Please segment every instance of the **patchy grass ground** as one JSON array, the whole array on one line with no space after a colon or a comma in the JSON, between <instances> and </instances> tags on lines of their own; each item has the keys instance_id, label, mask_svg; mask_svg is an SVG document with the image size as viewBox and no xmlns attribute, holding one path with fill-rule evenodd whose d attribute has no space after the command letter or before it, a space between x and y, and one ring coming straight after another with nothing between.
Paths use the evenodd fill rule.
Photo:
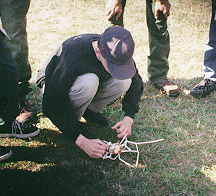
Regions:
<instances>
[{"instance_id":1,"label":"patchy grass ground","mask_svg":"<svg viewBox=\"0 0 216 196\"><path fill-rule=\"evenodd\" d=\"M134 58L145 83L145 89L140 106L140 110L136 117L133 129L133 133L129 140L136 141L144 141L164 138L164 142L139 146L141 150L138 169L130 168L119 161L103 160L97 160L89 157L68 139L64 137L48 119L43 116L41 108L41 96L39 91L34 85L36 71L61 42L74 35L84 33L102 33L105 28L109 26L104 11L105 1L97 0L91 1L63 0L33 0L28 15L28 22L29 56L32 67L32 83L33 91L28 97L38 115L38 122L37 126L41 128L41 134L34 138L24 139L1 138L0 141L3 145L12 147L13 155L8 161L0 163L0 195L111 195L188 195L192 196L199 195L216 195L216 130L215 126L216 112L215 106L216 102L216 95L212 94L207 98L198 100L193 98L189 95L189 90L200 81L203 74L202 68L203 64L203 47L208 38L211 10L210 1L183 0L177 1L171 0L172 6L172 12L168 22L171 42L170 65L169 77L180 86L182 93L178 98L168 98L147 84L147 74L148 36L145 18L145 1L136 0L127 2L125 14L125 28L130 30L134 38L136 45ZM104 139L108 141L117 142L116 133L109 128L102 128L86 125L86 137ZM103 112L110 120L110 125L114 124L124 115L121 111L121 104L118 102L105 108ZM132 155L125 158L132 163L136 160Z\"/></svg>"}]
</instances>

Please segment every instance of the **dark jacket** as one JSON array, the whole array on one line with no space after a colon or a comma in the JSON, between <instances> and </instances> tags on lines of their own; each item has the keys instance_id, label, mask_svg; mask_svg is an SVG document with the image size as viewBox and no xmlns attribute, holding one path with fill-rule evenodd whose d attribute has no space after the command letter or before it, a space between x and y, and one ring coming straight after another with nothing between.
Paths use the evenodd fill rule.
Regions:
<instances>
[{"instance_id":1,"label":"dark jacket","mask_svg":"<svg viewBox=\"0 0 216 196\"><path fill-rule=\"evenodd\" d=\"M66 40L62 45L62 50L60 55L58 56L55 55L51 57L46 69L45 74L45 90L43 100L43 110L45 115L50 118L53 123L63 132L70 136L75 141L79 135L82 131L79 126L78 119L76 115L72 104L69 97L69 91L77 77L86 73L94 73L98 76L100 81L104 81L112 77L107 71L106 71L101 63L97 58L95 54L94 50L92 46L92 42L99 39L100 35L96 34L85 34L73 37ZM130 88L126 94L123 100L123 109L126 115L134 118L135 113L138 112L139 107L139 103L143 90L143 85L141 77L137 71L136 75L132 79L132 83Z\"/></svg>"}]
</instances>

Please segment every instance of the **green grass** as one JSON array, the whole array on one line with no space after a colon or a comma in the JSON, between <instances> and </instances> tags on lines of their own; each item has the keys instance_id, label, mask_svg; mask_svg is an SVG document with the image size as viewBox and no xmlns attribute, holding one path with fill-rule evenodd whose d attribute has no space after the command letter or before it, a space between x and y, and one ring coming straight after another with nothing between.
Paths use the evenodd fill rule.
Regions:
<instances>
[{"instance_id":1,"label":"green grass","mask_svg":"<svg viewBox=\"0 0 216 196\"><path fill-rule=\"evenodd\" d=\"M211 12L211 1L181 0L177 1L171 0L172 6L172 13L168 20L171 43L170 64L169 76L181 89L181 95L177 98L168 98L147 84L147 73L148 35L145 18L145 1L136 0L127 2L125 13L125 27L132 32L136 46L134 57L145 86L143 97L140 103L140 110L134 121L133 132L130 141L145 141L165 138L162 142L151 144L139 145L140 155L138 169L130 168L118 160L114 161L98 159L92 159L61 133L42 113L41 104L42 96L34 84L37 69L41 67L51 53L64 40L74 35L84 33L102 33L109 24L106 20L104 8L106 1L50 0L39 1L33 0L28 15L28 25L29 57L32 68L32 83L33 91L27 96L39 118L37 126L41 128L41 134L34 138L25 139L1 138L0 141L3 145L12 147L13 155L9 160L0 163L0 195L111 195L168 195L211 196L216 195L216 130L215 126L216 112L215 106L216 102L216 95L213 93L205 99L195 99L189 95L189 90L200 81L203 75L203 47L208 38L208 34ZM99 138L103 140L117 142L116 132L109 128L122 118L124 114L121 110L121 104L118 102L105 108L103 112L110 120L110 127L102 128L86 125L86 136L90 138ZM130 163L134 163L136 157L132 155L125 157Z\"/></svg>"}]
</instances>

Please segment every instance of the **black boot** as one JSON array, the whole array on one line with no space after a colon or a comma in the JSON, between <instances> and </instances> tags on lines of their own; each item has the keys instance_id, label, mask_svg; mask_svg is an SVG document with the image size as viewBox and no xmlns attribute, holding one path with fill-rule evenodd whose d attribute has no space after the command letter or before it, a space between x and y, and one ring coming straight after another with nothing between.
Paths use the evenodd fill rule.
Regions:
<instances>
[{"instance_id":1,"label":"black boot","mask_svg":"<svg viewBox=\"0 0 216 196\"><path fill-rule=\"evenodd\" d=\"M107 118L98 112L98 113L93 112L89 109L87 108L84 114L83 115L83 116L87 122L93 123L98 125L101 126L108 126L109 124L109 122Z\"/></svg>"}]
</instances>

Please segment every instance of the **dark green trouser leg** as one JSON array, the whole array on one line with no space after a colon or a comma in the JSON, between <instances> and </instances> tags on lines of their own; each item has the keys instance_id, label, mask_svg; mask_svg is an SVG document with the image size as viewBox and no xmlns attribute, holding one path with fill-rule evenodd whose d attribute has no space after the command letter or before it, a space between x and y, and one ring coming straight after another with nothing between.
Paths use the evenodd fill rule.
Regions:
<instances>
[{"instance_id":1,"label":"dark green trouser leg","mask_svg":"<svg viewBox=\"0 0 216 196\"><path fill-rule=\"evenodd\" d=\"M9 36L11 40L7 40L9 48L10 48L13 56L17 63L18 67L18 73L20 88L20 96L24 96L29 92L28 83L28 82L31 77L31 70L30 65L28 59L28 45L27 41L26 24L26 15L28 11L30 4L30 0L2 0L2 2L0 6L0 10L2 25L5 30Z\"/></svg>"},{"instance_id":2,"label":"dark green trouser leg","mask_svg":"<svg viewBox=\"0 0 216 196\"><path fill-rule=\"evenodd\" d=\"M152 0L146 0L147 5L146 6L147 23L149 32L149 38L150 54L148 57L148 73L149 81L152 83L160 83L165 79L167 78L167 74L169 69L168 59L170 48L169 34L167 29L167 25L165 19L165 18L162 12L159 14L159 18L160 19L156 20L153 12L154 6Z\"/></svg>"}]
</instances>

